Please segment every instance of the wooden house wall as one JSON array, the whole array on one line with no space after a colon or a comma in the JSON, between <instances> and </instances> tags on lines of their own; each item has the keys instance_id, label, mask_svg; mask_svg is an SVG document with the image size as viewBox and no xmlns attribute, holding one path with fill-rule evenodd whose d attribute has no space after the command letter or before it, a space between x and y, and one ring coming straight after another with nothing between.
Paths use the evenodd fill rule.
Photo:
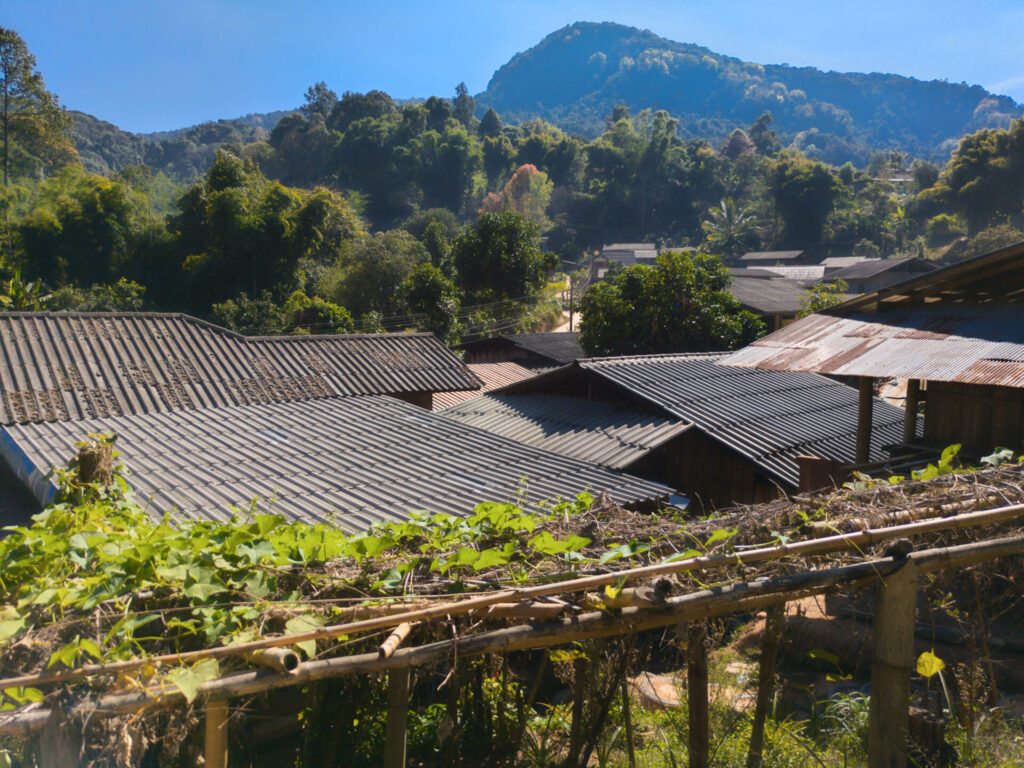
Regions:
<instances>
[{"instance_id":1,"label":"wooden house wall","mask_svg":"<svg viewBox=\"0 0 1024 768\"><path fill-rule=\"evenodd\" d=\"M996 446L1024 450L1024 389L1020 388L930 381L927 385L924 436L927 441L943 445L959 443L970 453L990 453Z\"/></svg>"},{"instance_id":2,"label":"wooden house wall","mask_svg":"<svg viewBox=\"0 0 1024 768\"><path fill-rule=\"evenodd\" d=\"M756 503L778 499L779 491L777 486L757 472L752 462L695 429L691 429L625 468L626 472L669 485L691 499L690 511L706 513L740 504Z\"/></svg>"},{"instance_id":3,"label":"wooden house wall","mask_svg":"<svg viewBox=\"0 0 1024 768\"><path fill-rule=\"evenodd\" d=\"M494 339L471 344L466 346L464 350L464 362L469 363L493 363L497 362L542 363L553 364L539 356L502 339Z\"/></svg>"}]
</instances>

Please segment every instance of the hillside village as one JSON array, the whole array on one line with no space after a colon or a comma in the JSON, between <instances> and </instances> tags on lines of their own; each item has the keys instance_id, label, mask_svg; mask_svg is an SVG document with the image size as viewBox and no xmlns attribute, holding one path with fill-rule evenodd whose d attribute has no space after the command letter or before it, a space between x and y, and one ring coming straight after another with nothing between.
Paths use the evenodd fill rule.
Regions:
<instances>
[{"instance_id":1,"label":"hillside village","mask_svg":"<svg viewBox=\"0 0 1024 768\"><path fill-rule=\"evenodd\" d=\"M1024 121L1017 103L974 86L753 64L620 25L577 23L512 58L477 97L410 99L310 86L303 108L142 136L59 106L18 33L0 26L0 81L18 119L5 113L0 244L0 768L492 766L556 768L1024 766L1024 186ZM942 95L942 125L924 126L912 105ZM688 77L705 91L658 97ZM558 65L566 77L537 84L538 71Z\"/></svg>"}]
</instances>

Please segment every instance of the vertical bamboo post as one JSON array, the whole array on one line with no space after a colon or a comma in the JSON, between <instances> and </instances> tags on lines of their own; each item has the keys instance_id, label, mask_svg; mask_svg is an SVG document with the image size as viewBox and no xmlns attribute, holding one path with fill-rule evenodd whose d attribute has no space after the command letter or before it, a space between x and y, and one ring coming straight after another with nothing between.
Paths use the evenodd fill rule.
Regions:
<instances>
[{"instance_id":1,"label":"vertical bamboo post","mask_svg":"<svg viewBox=\"0 0 1024 768\"><path fill-rule=\"evenodd\" d=\"M705 621L695 621L687 624L687 666L688 688L689 744L689 768L707 768L710 756L708 693L707 625Z\"/></svg>"},{"instance_id":2,"label":"vertical bamboo post","mask_svg":"<svg viewBox=\"0 0 1024 768\"><path fill-rule=\"evenodd\" d=\"M873 378L861 376L858 380L859 403L858 408L858 422L855 463L867 463L870 459L870 450L873 416Z\"/></svg>"},{"instance_id":3,"label":"vertical bamboo post","mask_svg":"<svg viewBox=\"0 0 1024 768\"><path fill-rule=\"evenodd\" d=\"M228 762L228 704L226 700L211 700L206 703L205 710L205 768L227 768Z\"/></svg>"},{"instance_id":4,"label":"vertical bamboo post","mask_svg":"<svg viewBox=\"0 0 1024 768\"><path fill-rule=\"evenodd\" d=\"M624 718L624 727L629 765L629 768L636 768L636 762L634 746L633 730L631 714L631 703L628 688L628 682L624 677L621 684L622 702L622 707Z\"/></svg>"},{"instance_id":5,"label":"vertical bamboo post","mask_svg":"<svg viewBox=\"0 0 1024 768\"><path fill-rule=\"evenodd\" d=\"M387 707L384 752L382 764L383 768L404 768L406 763L407 726L409 697L410 667L406 666L390 670L387 676Z\"/></svg>"},{"instance_id":6,"label":"vertical bamboo post","mask_svg":"<svg viewBox=\"0 0 1024 768\"><path fill-rule=\"evenodd\" d=\"M917 436L916 429L920 395L920 380L916 379L908 379L906 389L905 410L903 434L903 443L911 443L915 441Z\"/></svg>"},{"instance_id":7,"label":"vertical bamboo post","mask_svg":"<svg viewBox=\"0 0 1024 768\"><path fill-rule=\"evenodd\" d=\"M915 564L908 560L900 569L887 577L879 588L874 633L874 651L871 674L871 691L869 713L868 755L870 768L906 768L906 745L909 723L910 678L914 663L914 632L917 585L917 572Z\"/></svg>"},{"instance_id":8,"label":"vertical bamboo post","mask_svg":"<svg viewBox=\"0 0 1024 768\"><path fill-rule=\"evenodd\" d=\"M746 764L747 768L761 768L763 761L763 746L764 728L769 708L774 696L774 682L778 645L785 608L785 604L772 605L767 609L759 668L757 697Z\"/></svg>"},{"instance_id":9,"label":"vertical bamboo post","mask_svg":"<svg viewBox=\"0 0 1024 768\"><path fill-rule=\"evenodd\" d=\"M588 666L586 658L582 657L574 660L574 679L569 750L565 762L565 766L579 766L580 757L583 747L584 708L588 682Z\"/></svg>"}]
</instances>

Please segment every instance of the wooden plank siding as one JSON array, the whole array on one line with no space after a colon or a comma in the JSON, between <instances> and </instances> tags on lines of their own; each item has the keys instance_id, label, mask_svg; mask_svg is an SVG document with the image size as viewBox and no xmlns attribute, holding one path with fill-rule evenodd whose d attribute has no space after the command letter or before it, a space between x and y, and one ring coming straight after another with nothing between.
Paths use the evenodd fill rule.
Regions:
<instances>
[{"instance_id":1,"label":"wooden plank siding","mask_svg":"<svg viewBox=\"0 0 1024 768\"><path fill-rule=\"evenodd\" d=\"M997 447L1005 447L1017 450L1024 448L1024 389L1012 387L929 381L927 385L924 434L925 440L939 445L962 444L966 453L987 454Z\"/></svg>"},{"instance_id":2,"label":"wooden plank siding","mask_svg":"<svg viewBox=\"0 0 1024 768\"><path fill-rule=\"evenodd\" d=\"M740 504L751 504L774 500L780 495L780 487L757 471L749 460L697 430L688 430L624 469L628 473L667 484L685 494L691 499L690 512L706 513ZM795 489L785 488L789 493Z\"/></svg>"}]
</instances>

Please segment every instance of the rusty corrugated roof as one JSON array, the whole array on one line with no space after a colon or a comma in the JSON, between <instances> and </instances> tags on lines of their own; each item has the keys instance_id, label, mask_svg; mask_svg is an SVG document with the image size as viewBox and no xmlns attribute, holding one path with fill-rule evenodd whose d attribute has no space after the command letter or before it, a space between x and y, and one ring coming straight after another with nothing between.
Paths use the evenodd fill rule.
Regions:
<instances>
[{"instance_id":1,"label":"rusty corrugated roof","mask_svg":"<svg viewBox=\"0 0 1024 768\"><path fill-rule=\"evenodd\" d=\"M1024 387L1024 315L1020 304L994 305L941 304L922 308L895 309L877 314L857 314L841 317L815 313L753 343L722 361L723 365L781 371L803 371L833 375L915 379Z\"/></svg>"},{"instance_id":2,"label":"rusty corrugated roof","mask_svg":"<svg viewBox=\"0 0 1024 768\"><path fill-rule=\"evenodd\" d=\"M155 313L0 313L0 424L91 418L221 406L291 401L359 394L391 394L476 389L480 384L457 358L431 334L386 334L286 337L245 337L188 315Z\"/></svg>"}]
</instances>

